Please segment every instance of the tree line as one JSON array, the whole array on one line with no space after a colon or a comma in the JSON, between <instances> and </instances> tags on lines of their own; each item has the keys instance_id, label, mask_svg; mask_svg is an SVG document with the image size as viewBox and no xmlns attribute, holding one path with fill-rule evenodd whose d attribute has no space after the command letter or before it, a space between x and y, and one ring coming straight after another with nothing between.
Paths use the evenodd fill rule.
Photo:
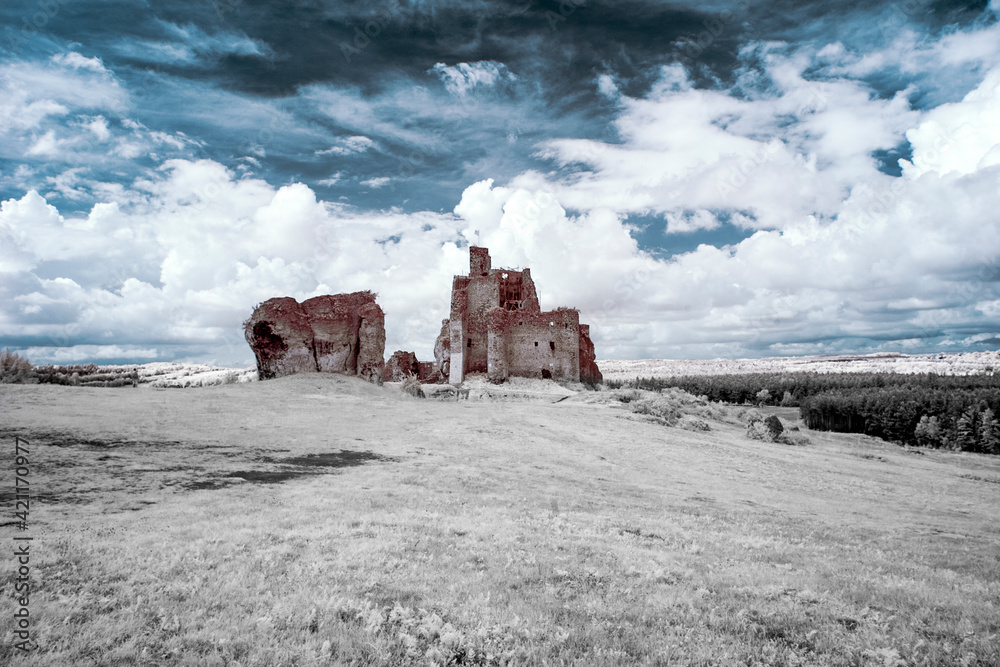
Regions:
<instances>
[{"instance_id":1,"label":"tree line","mask_svg":"<svg viewBox=\"0 0 1000 667\"><path fill-rule=\"evenodd\" d=\"M675 387L713 401L797 407L806 426L811 429L866 434L907 445L948 448L966 451L1000 454L1000 429L997 416L1000 412L1000 377L992 375L948 376L931 374L857 373L818 373L802 372L636 378L625 381L605 381L607 387L630 387L653 390Z\"/></svg>"}]
</instances>

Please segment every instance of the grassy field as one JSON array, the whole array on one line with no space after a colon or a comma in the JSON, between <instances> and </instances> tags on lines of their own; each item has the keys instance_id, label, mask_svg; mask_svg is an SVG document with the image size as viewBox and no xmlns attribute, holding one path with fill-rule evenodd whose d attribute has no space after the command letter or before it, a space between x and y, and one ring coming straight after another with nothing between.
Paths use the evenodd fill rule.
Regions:
<instances>
[{"instance_id":1,"label":"grassy field","mask_svg":"<svg viewBox=\"0 0 1000 667\"><path fill-rule=\"evenodd\" d=\"M859 436L807 432L809 443L796 446L747 440L742 426L724 408L704 432L669 427L598 393L488 401L421 400L348 378L311 374L264 382L189 389L78 388L43 385L0 385L0 434L4 537L0 594L0 664L21 665L633 665L1000 665L1000 458L939 451L912 451ZM31 535L31 632L38 649L26 655L14 648L14 535ZM28 439L32 504L26 533L13 527L14 437ZM796 411L776 409L790 427Z\"/></svg>"}]
</instances>

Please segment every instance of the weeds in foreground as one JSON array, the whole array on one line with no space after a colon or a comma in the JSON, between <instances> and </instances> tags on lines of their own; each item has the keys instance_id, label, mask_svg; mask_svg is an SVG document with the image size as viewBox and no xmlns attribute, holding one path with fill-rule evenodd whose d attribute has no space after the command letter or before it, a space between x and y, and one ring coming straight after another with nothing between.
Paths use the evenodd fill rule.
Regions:
<instances>
[{"instance_id":1,"label":"weeds in foreground","mask_svg":"<svg viewBox=\"0 0 1000 667\"><path fill-rule=\"evenodd\" d=\"M425 394L422 388L422 384L416 376L412 375L408 375L404 380L401 386L401 390L405 393L416 398L425 398Z\"/></svg>"},{"instance_id":2,"label":"weeds in foreground","mask_svg":"<svg viewBox=\"0 0 1000 667\"><path fill-rule=\"evenodd\" d=\"M24 383L33 379L33 367L28 359L19 355L8 348L4 348L0 353L0 383Z\"/></svg>"}]
</instances>

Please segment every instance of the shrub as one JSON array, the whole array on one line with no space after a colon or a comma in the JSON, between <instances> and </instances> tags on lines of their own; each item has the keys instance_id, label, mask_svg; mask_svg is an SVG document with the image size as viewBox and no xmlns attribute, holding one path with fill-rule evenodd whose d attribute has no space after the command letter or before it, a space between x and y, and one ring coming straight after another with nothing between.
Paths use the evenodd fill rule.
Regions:
<instances>
[{"instance_id":1,"label":"shrub","mask_svg":"<svg viewBox=\"0 0 1000 667\"><path fill-rule=\"evenodd\" d=\"M677 425L678 426L683 429L693 431L711 431L709 424L701 419L688 415L682 416Z\"/></svg>"},{"instance_id":2,"label":"shrub","mask_svg":"<svg viewBox=\"0 0 1000 667\"><path fill-rule=\"evenodd\" d=\"M777 437L775 441L776 442L783 444L795 446L802 446L811 444L811 439L806 435L800 432L793 432L790 430L786 430Z\"/></svg>"},{"instance_id":3,"label":"shrub","mask_svg":"<svg viewBox=\"0 0 1000 667\"><path fill-rule=\"evenodd\" d=\"M613 396L617 400L622 403L627 404L631 403L642 398L642 392L635 390L615 390Z\"/></svg>"},{"instance_id":4,"label":"shrub","mask_svg":"<svg viewBox=\"0 0 1000 667\"><path fill-rule=\"evenodd\" d=\"M643 414L653 416L664 421L669 425L674 426L682 415L676 404L661 397L650 397L648 398L641 398L632 402L631 407L633 413Z\"/></svg>"},{"instance_id":5,"label":"shrub","mask_svg":"<svg viewBox=\"0 0 1000 667\"><path fill-rule=\"evenodd\" d=\"M417 398L425 398L421 383L417 377L409 374L404 380L401 387L402 391Z\"/></svg>"},{"instance_id":6,"label":"shrub","mask_svg":"<svg viewBox=\"0 0 1000 667\"><path fill-rule=\"evenodd\" d=\"M0 383L23 383L29 381L33 376L33 368L28 359L17 354L6 348L0 352Z\"/></svg>"},{"instance_id":7,"label":"shrub","mask_svg":"<svg viewBox=\"0 0 1000 667\"><path fill-rule=\"evenodd\" d=\"M780 420L777 416L773 415L763 418L758 415L748 420L746 431L746 437L750 439L771 442L778 442L784 430L784 428Z\"/></svg>"}]
</instances>

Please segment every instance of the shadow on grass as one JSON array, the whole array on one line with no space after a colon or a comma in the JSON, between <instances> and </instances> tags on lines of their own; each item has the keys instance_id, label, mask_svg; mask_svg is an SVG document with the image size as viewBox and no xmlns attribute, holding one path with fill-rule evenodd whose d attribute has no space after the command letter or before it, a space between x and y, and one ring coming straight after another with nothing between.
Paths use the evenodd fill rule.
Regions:
<instances>
[{"instance_id":1,"label":"shadow on grass","mask_svg":"<svg viewBox=\"0 0 1000 667\"><path fill-rule=\"evenodd\" d=\"M343 450L285 457L260 456L260 449L253 451L230 444L112 438L100 439L81 437L69 433L18 429L0 429L0 442L11 443L18 437L24 444L32 481L30 499L40 503L85 503L96 495L90 485L95 484L105 492L112 487L121 492L121 484L99 485L102 479L128 480L131 492L145 492L148 488L168 486L186 490L219 489L241 483L275 484L310 475L330 474L332 469L360 466L368 463L399 460L367 451ZM13 506L17 490L0 488L0 505ZM45 484L59 487L59 493L39 493L34 479L43 480ZM259 468L230 470L225 462L252 466L259 463ZM77 492L82 479L88 484L88 493Z\"/></svg>"},{"instance_id":2,"label":"shadow on grass","mask_svg":"<svg viewBox=\"0 0 1000 667\"><path fill-rule=\"evenodd\" d=\"M277 470L244 470L232 471L220 476L197 480L183 485L183 488L190 490L217 489L223 488L242 481L259 484L275 484L306 476L327 474L323 469L361 466L370 462L396 462L395 458L382 456L369 451L340 450L340 451L281 458L262 457L257 460L266 463L280 465L284 468Z\"/></svg>"}]
</instances>

